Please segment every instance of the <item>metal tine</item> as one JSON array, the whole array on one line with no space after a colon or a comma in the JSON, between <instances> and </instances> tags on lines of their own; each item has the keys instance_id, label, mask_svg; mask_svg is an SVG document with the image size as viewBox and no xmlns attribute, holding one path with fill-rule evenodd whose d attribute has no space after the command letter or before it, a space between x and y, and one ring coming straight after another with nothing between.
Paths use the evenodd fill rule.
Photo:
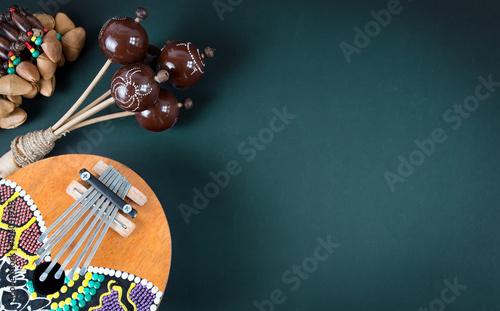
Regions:
<instances>
[{"instance_id":1,"label":"metal tine","mask_svg":"<svg viewBox=\"0 0 500 311\"><path fill-rule=\"evenodd\" d=\"M116 206L110 201L107 201L106 212L107 212L105 217L102 217L102 220L94 230L89 240L86 244L85 247L68 275L72 276L77 268L83 260L88 251L95 239L100 230L102 229L103 225L110 215L114 216L111 214ZM119 189L123 187L123 185L127 186L128 182L122 175L121 177L120 184L117 190L119 196L121 194ZM60 272L63 268L65 267L60 267ZM100 244L94 244L98 247Z\"/></svg>"},{"instance_id":2,"label":"metal tine","mask_svg":"<svg viewBox=\"0 0 500 311\"><path fill-rule=\"evenodd\" d=\"M128 227L117 220L115 219L112 221L124 229L128 229L126 228ZM81 196L83 194L75 188L74 187L74 192L75 192ZM106 216L107 214L105 213L102 215ZM100 207L99 210L100 212Z\"/></svg>"},{"instance_id":3,"label":"metal tine","mask_svg":"<svg viewBox=\"0 0 500 311\"><path fill-rule=\"evenodd\" d=\"M88 207L95 203L99 197L98 193L92 196L93 197L80 206L80 208L68 218L44 244L38 251L39 257L35 262L35 264L39 264L44 257L49 253L53 246L57 244L68 232L81 217L88 211ZM115 177L115 172L111 172L113 173L107 178L111 178L112 181ZM109 180L106 182L110 182Z\"/></svg>"},{"instance_id":4,"label":"metal tine","mask_svg":"<svg viewBox=\"0 0 500 311\"><path fill-rule=\"evenodd\" d=\"M116 205L112 204L112 210L107 217L105 226L101 232L101 233L93 248L83 266L80 271L80 275L82 275L86 272L91 260L95 254L106 233L108 230L119 209ZM130 183L126 180L125 187L121 188L118 194L121 198L124 198L127 193L129 188L130 188Z\"/></svg>"},{"instance_id":5,"label":"metal tine","mask_svg":"<svg viewBox=\"0 0 500 311\"><path fill-rule=\"evenodd\" d=\"M95 208L99 211L95 216L93 220L77 244L70 253L67 257L64 262L54 276L58 279L60 278L66 266L76 253L88 236L96 224L100 221L103 214L109 205L110 201L105 199L107 197L102 197L99 202L95 204ZM69 246L83 228L87 223L90 218L87 215L87 217L61 250L58 255L56 261L60 258L60 254L65 253ZM120 177L116 178L109 188L114 192L120 189L124 178L120 174ZM93 234L87 243L87 244L92 243L94 234ZM94 230L96 233L100 227L98 224L97 230ZM85 252L85 248L82 253L83 255ZM102 205L101 209L98 207Z\"/></svg>"},{"instance_id":6,"label":"metal tine","mask_svg":"<svg viewBox=\"0 0 500 311\"><path fill-rule=\"evenodd\" d=\"M42 235L38 238L38 242L42 243L43 241L54 228L73 211L76 207L92 193L96 193L97 192L93 187L89 187L85 193L72 204L44 233L40 234ZM109 166L101 176L100 179L106 179L108 176L112 171Z\"/></svg>"}]
</instances>

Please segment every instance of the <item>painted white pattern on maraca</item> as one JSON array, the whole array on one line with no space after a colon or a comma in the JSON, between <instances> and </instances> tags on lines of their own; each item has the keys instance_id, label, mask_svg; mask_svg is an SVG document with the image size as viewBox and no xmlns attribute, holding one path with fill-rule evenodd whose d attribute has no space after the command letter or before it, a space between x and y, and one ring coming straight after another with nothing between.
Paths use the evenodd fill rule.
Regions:
<instances>
[{"instance_id":1,"label":"painted white pattern on maraca","mask_svg":"<svg viewBox=\"0 0 500 311\"><path fill-rule=\"evenodd\" d=\"M111 91L114 98L121 98L121 104L124 106L121 108L131 111L139 111L139 108L138 108L144 97L152 93L153 89L152 85L137 85L133 80L134 76L142 72L140 67L132 67L130 70L126 71L125 75L115 77L112 82L112 87ZM133 87L133 92L128 88ZM135 109L131 107L136 106Z\"/></svg>"},{"instance_id":2,"label":"painted white pattern on maraca","mask_svg":"<svg viewBox=\"0 0 500 311\"><path fill-rule=\"evenodd\" d=\"M188 68L192 68L193 70L191 73L191 75L195 74L197 70L203 74L204 72L205 63L203 61L200 53L198 49L196 48L197 54L198 52L198 56L196 59L195 57L192 53L190 49L191 42L187 42L187 43L182 42L175 45L180 46L185 46L187 51L189 54L191 58L191 60L187 65ZM201 67L199 63L198 65L197 59L199 59L201 63ZM192 66L194 63L194 67Z\"/></svg>"}]
</instances>

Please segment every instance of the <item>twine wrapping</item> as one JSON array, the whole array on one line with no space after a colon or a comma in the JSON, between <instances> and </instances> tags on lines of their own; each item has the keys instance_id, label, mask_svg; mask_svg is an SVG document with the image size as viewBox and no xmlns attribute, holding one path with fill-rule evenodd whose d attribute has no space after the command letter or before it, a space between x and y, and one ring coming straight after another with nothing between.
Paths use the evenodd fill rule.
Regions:
<instances>
[{"instance_id":1,"label":"twine wrapping","mask_svg":"<svg viewBox=\"0 0 500 311\"><path fill-rule=\"evenodd\" d=\"M30 132L24 135L16 137L11 143L11 149L15 161L21 168L42 159L52 150L55 145L55 141L63 135L56 136L51 128L47 128L49 129Z\"/></svg>"}]
</instances>

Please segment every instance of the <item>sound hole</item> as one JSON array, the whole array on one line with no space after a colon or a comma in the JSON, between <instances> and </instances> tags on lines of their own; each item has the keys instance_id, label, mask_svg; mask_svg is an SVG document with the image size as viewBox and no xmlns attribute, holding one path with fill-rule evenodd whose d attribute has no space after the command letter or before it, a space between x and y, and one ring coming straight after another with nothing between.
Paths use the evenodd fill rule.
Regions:
<instances>
[{"instance_id":1,"label":"sound hole","mask_svg":"<svg viewBox=\"0 0 500 311\"><path fill-rule=\"evenodd\" d=\"M64 273L59 279L55 278L55 274L58 270L61 265L57 263L48 275L48 277L42 282L39 277L44 273L46 269L50 264L50 262L44 262L39 265L35 268L33 280L34 287L36 292L43 295L47 295L52 294L58 291L64 285L65 277Z\"/></svg>"}]
</instances>

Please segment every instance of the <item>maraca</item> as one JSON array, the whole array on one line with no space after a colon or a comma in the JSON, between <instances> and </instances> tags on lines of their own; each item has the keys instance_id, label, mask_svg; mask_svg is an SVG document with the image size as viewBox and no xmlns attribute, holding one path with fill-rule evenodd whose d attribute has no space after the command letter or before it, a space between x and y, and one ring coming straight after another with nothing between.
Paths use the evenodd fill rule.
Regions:
<instances>
[{"instance_id":1,"label":"maraca","mask_svg":"<svg viewBox=\"0 0 500 311\"><path fill-rule=\"evenodd\" d=\"M155 104L150 108L135 114L136 119L139 125L145 129L154 132L158 132L166 130L175 125L179 115L179 108L183 106L187 109L191 109L193 104L191 99L188 98L184 100L184 103L178 103L175 95L165 89L161 89L159 96Z\"/></svg>"},{"instance_id":2,"label":"maraca","mask_svg":"<svg viewBox=\"0 0 500 311\"><path fill-rule=\"evenodd\" d=\"M169 77L168 84L176 88L183 89L194 85L204 75L205 67L204 58L213 58L215 50L210 47L204 48L204 53L200 53L198 49L191 42L175 41L169 41L162 51L158 60L160 67L169 73Z\"/></svg>"}]
</instances>

